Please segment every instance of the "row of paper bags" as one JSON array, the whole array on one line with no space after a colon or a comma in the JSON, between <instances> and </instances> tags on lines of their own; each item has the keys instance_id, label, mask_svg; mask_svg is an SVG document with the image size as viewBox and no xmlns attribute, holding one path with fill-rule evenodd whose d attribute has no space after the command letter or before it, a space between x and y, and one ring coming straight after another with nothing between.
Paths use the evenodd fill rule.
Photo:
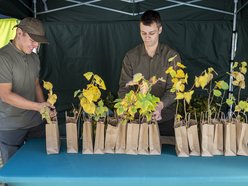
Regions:
<instances>
[{"instance_id":1,"label":"row of paper bags","mask_svg":"<svg viewBox=\"0 0 248 186\"><path fill-rule=\"evenodd\" d=\"M237 120L228 121L223 119L221 120L214 119L209 123L204 121L197 125L197 120L190 120L186 125L181 122L176 123L175 126L176 151L179 157L198 156L210 156L217 155L234 156L239 155L248 156L248 124Z\"/></svg>"},{"instance_id":2,"label":"row of paper bags","mask_svg":"<svg viewBox=\"0 0 248 186\"><path fill-rule=\"evenodd\" d=\"M94 154L113 153L136 154L158 155L161 154L161 147L159 129L157 123L147 124L149 123L136 124L138 123L131 123L123 124L115 122L117 120L108 120L107 124L101 121L97 122L96 124L92 124L92 122L87 120L83 122L82 130L82 154ZM47 154L55 154L59 153L60 147L60 138L59 134L58 123L54 122L53 124L46 124L46 146ZM78 153L78 130L76 122L69 121L67 117L66 131L67 153Z\"/></svg>"}]
</instances>

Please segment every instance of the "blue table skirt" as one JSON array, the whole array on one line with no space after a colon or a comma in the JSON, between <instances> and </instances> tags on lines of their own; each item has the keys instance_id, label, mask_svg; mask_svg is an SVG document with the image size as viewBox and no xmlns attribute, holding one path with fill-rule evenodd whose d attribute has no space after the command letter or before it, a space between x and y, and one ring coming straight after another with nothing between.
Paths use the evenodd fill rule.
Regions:
<instances>
[{"instance_id":1,"label":"blue table skirt","mask_svg":"<svg viewBox=\"0 0 248 186\"><path fill-rule=\"evenodd\" d=\"M75 186L79 185L92 186L109 186L113 185L124 186L177 186L181 185L194 186L248 186L248 157L241 156L231 157L219 156L211 157L198 157L180 158L176 156L174 146L163 146L162 155L158 156L136 155L114 154L93 155L77 154L67 154L64 144L59 155L47 155L45 149L45 139L35 139L27 142L9 161L0 171L0 181L15 186L49 186L47 185L58 186L71 185Z\"/></svg>"}]
</instances>

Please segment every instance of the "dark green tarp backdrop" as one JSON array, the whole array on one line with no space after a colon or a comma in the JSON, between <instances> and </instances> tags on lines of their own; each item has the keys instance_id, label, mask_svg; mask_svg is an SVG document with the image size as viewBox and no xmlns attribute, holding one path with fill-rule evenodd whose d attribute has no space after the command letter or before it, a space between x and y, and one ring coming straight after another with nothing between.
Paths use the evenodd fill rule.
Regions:
<instances>
[{"instance_id":1,"label":"dark green tarp backdrop","mask_svg":"<svg viewBox=\"0 0 248 186\"><path fill-rule=\"evenodd\" d=\"M139 21L140 15L135 15L149 9L158 9L163 19L163 31L161 35L161 42L166 43L179 52L190 76L190 82L205 69L212 66L219 74L218 79L223 79L228 80L227 73L230 67L231 44L232 38L232 25L234 4L232 0L199 0L195 1L183 0L179 1L184 3L193 2L190 6L180 6L172 1L160 0L146 0L139 3L129 3L118 0L104 0L81 6L55 11L51 11L55 8L60 8L67 5L75 5L75 3L64 0L57 0L47 1L48 12L44 14L44 4L42 0L37 0L37 17L43 21L45 26L46 34L50 42L50 45L42 45L39 52L41 60L41 79L51 81L54 85L54 90L58 95L57 110L62 111L71 108L72 103L77 104L78 100L73 98L73 94L75 90L85 87L86 82L83 76L86 71L91 71L100 75L106 82L107 90L104 95L111 91L115 96L117 94L119 77L123 58L126 52L142 41L139 35ZM247 6L238 13L237 20L238 42L235 61L248 61L248 54L247 50L248 40L248 15ZM0 13L21 19L26 16L33 16L33 12L31 11L34 7L31 0L22 0L30 9L29 11L20 1L12 0L0 0ZM229 13L225 14L207 10L203 7L222 10ZM239 0L238 5L238 9L247 3L247 0ZM243 99L248 97L248 88L242 92ZM116 12L121 11L130 13L136 16ZM87 0L78 0L78 3L87 3ZM103 7L117 11L106 10L98 7Z\"/></svg>"},{"instance_id":2,"label":"dark green tarp backdrop","mask_svg":"<svg viewBox=\"0 0 248 186\"><path fill-rule=\"evenodd\" d=\"M68 23L54 22L45 24L47 36L50 42L49 46L43 46L40 51L41 61L41 79L48 80L54 83L55 87L55 91L58 95L58 109L62 110L70 107L72 103L76 101L73 97L74 91L85 86L85 81L83 75L86 71L91 71L98 74L105 80L108 91L117 94L119 77L123 58L126 52L137 44L141 42L139 34L139 23L136 21L123 21L121 22L98 22ZM228 21L168 21L163 24L163 31L161 35L161 42L165 42L178 51L181 55L183 62L187 67L191 81L205 69L212 66L219 74L218 79L224 78L228 80L227 72L229 72L232 28L232 23ZM245 22L239 24L239 34L237 60L247 60L248 58L246 43L248 43L248 24ZM241 94L247 97L247 89Z\"/></svg>"}]
</instances>

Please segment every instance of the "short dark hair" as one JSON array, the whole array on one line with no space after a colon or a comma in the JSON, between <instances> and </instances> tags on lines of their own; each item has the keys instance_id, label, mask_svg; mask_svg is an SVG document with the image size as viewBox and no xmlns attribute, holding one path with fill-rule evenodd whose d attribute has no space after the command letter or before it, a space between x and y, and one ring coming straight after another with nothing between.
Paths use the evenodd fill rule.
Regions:
<instances>
[{"instance_id":1,"label":"short dark hair","mask_svg":"<svg viewBox=\"0 0 248 186\"><path fill-rule=\"evenodd\" d=\"M145 25L148 26L155 22L159 27L161 24L161 19L160 15L157 11L151 10L147 10L146 13L145 11L141 17L140 22L141 22Z\"/></svg>"}]
</instances>

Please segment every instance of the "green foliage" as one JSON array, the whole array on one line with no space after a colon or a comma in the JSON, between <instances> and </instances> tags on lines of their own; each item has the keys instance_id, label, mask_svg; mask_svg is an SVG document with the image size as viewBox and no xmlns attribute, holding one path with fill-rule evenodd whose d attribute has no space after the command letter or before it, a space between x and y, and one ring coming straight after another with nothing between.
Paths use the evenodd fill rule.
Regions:
<instances>
[{"instance_id":1,"label":"green foliage","mask_svg":"<svg viewBox=\"0 0 248 186\"><path fill-rule=\"evenodd\" d=\"M240 100L241 91L243 88L244 90L246 86L245 83L245 76L247 72L247 64L244 60L243 62L235 62L233 66L232 67L232 72L228 75L232 76L233 80L232 85L238 87L238 91L237 98L233 97L235 96L231 94L227 100L226 101L226 102L229 106L234 104L234 108L235 108L234 112L236 113L238 119L240 120L244 119L241 117L246 116L246 112L248 111L247 100Z\"/></svg>"},{"instance_id":2,"label":"green foliage","mask_svg":"<svg viewBox=\"0 0 248 186\"><path fill-rule=\"evenodd\" d=\"M157 83L157 81L166 81L161 78L157 79L154 75L149 81L145 79L143 75L140 73L138 73L133 76L133 80L132 80L125 85L128 86L137 86L137 90L135 91L131 90L130 92L126 93L125 97L122 99L117 99L115 102L117 103L113 106L116 110L117 115L121 117L123 120L127 121L131 121L135 119L135 115L139 113L140 119L141 120L145 120L148 122L152 120L152 115L155 110L157 105L160 101L160 99L150 94L151 88L153 85Z\"/></svg>"},{"instance_id":3,"label":"green foliage","mask_svg":"<svg viewBox=\"0 0 248 186\"><path fill-rule=\"evenodd\" d=\"M195 113L199 122L201 115L201 113L205 113L208 107L208 97L207 95L203 95L198 92L192 99L190 103L187 108L187 113L189 113L192 115L190 116L195 116ZM210 110L211 116L214 117L217 115L219 108L218 102L219 102L218 98L217 98L213 100L210 106L211 109ZM178 113L183 115L184 111L184 107L182 102L180 102L179 106ZM224 109L226 108L221 108ZM222 109L221 111L223 111Z\"/></svg>"},{"instance_id":4,"label":"green foliage","mask_svg":"<svg viewBox=\"0 0 248 186\"><path fill-rule=\"evenodd\" d=\"M176 96L177 103L176 108L176 121L180 121L184 119L185 120L188 113L187 112L187 104L190 104L191 98L192 100L192 96L194 93L194 89L193 91L194 86L187 91L185 91L185 88L188 83L188 75L185 71L186 66L179 62L178 63L177 61L176 66L170 66L165 72L165 73L170 75L172 80L173 85L170 91L171 92L175 92ZM179 113L179 104L182 104L183 102L183 106L181 107L184 112ZM171 58L170 57L169 62L172 62L175 58L175 56ZM184 114L184 118L183 116Z\"/></svg>"},{"instance_id":5,"label":"green foliage","mask_svg":"<svg viewBox=\"0 0 248 186\"><path fill-rule=\"evenodd\" d=\"M123 99L117 99L115 100L116 104L115 103L114 108L116 108L116 112L118 116L121 116L121 118L128 121L130 120L134 120L135 115L137 111L137 108L136 110L135 105L137 100L137 96L136 94L132 89L131 91L127 93Z\"/></svg>"},{"instance_id":6,"label":"green foliage","mask_svg":"<svg viewBox=\"0 0 248 186\"><path fill-rule=\"evenodd\" d=\"M97 105L96 110L94 118L97 122L100 118L104 118L107 116L108 108L106 106L105 107L103 102L101 99L98 103L98 107Z\"/></svg>"},{"instance_id":7,"label":"green foliage","mask_svg":"<svg viewBox=\"0 0 248 186\"><path fill-rule=\"evenodd\" d=\"M96 121L103 117L106 117L108 110L108 108L104 106L104 103L101 98L101 93L100 89L105 90L106 90L106 87L104 82L98 75L91 72L88 72L84 74L84 77L91 83L87 84L87 88L85 88L82 90L78 90L74 92L74 97L78 97L80 101L80 109L77 113L81 114L82 110L86 113L87 113L89 117Z\"/></svg>"},{"instance_id":8,"label":"green foliage","mask_svg":"<svg viewBox=\"0 0 248 186\"><path fill-rule=\"evenodd\" d=\"M155 110L157 105L160 101L160 99L149 93L146 94L138 93L137 96L136 108L137 108L140 115L146 118L147 121L151 121L152 117L152 114Z\"/></svg>"}]
</instances>

